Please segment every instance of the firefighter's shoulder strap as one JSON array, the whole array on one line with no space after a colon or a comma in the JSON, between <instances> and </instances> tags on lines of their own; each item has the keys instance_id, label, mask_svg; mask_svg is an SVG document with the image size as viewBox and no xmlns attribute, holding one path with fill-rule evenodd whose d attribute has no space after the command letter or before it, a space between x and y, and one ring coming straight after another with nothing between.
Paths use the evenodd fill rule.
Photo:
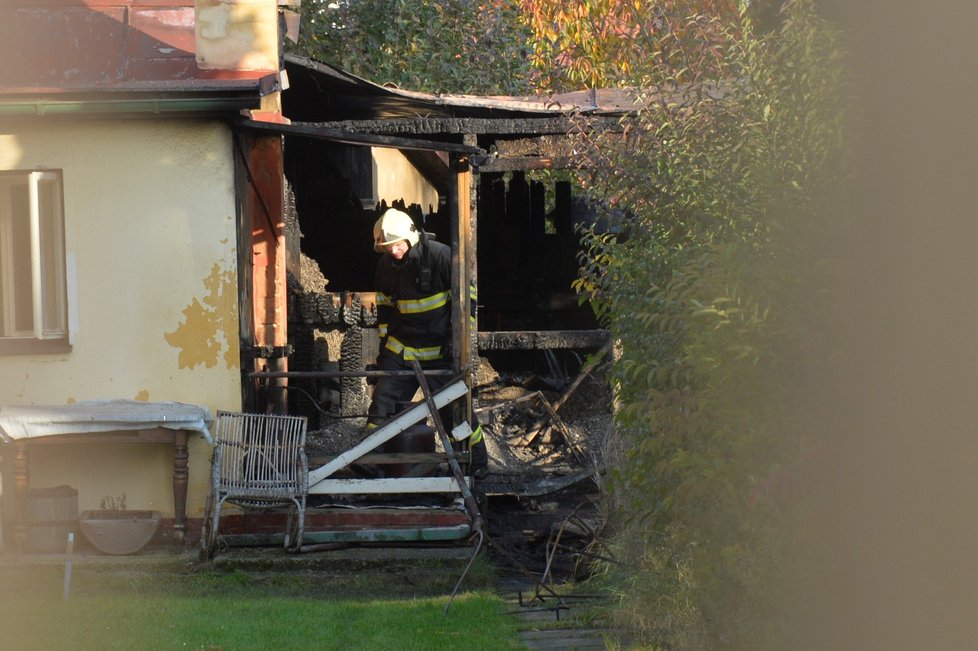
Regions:
<instances>
[{"instance_id":1,"label":"firefighter's shoulder strap","mask_svg":"<svg viewBox=\"0 0 978 651\"><path fill-rule=\"evenodd\" d=\"M432 279L431 256L429 242L429 236L423 229L419 229L419 255L420 267L418 281L418 289L428 295L432 289Z\"/></svg>"}]
</instances>

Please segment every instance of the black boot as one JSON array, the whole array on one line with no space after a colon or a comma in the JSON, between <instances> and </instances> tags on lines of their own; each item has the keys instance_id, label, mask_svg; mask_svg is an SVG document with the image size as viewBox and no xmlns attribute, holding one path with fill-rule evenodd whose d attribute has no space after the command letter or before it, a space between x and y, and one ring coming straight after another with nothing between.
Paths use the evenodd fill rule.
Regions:
<instances>
[{"instance_id":1,"label":"black boot","mask_svg":"<svg viewBox=\"0 0 978 651\"><path fill-rule=\"evenodd\" d=\"M478 479L484 478L489 474L488 461L488 454L486 446L484 442L480 442L475 444L470 448L471 470L473 476Z\"/></svg>"}]
</instances>

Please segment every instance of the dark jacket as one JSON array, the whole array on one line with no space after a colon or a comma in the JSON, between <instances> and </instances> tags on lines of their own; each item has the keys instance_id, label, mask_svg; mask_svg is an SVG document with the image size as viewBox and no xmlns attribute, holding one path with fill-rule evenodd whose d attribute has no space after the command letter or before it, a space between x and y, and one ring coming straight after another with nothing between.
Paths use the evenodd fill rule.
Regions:
<instances>
[{"instance_id":1,"label":"dark jacket","mask_svg":"<svg viewBox=\"0 0 978 651\"><path fill-rule=\"evenodd\" d=\"M375 285L377 293L378 325L381 338L381 349L410 360L431 361L447 357L451 330L451 251L449 246L430 240L425 244L411 247L402 260L398 261L386 253L379 260L376 268ZM429 288L423 288L421 282L421 255L425 246L431 275Z\"/></svg>"}]
</instances>

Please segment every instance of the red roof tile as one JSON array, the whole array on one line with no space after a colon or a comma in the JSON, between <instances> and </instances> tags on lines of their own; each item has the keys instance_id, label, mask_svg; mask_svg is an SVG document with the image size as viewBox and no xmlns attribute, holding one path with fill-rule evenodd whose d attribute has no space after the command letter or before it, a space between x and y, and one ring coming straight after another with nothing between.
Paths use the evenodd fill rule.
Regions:
<instances>
[{"instance_id":1,"label":"red roof tile","mask_svg":"<svg viewBox=\"0 0 978 651\"><path fill-rule=\"evenodd\" d=\"M173 91L191 91L201 89L254 87L259 79L275 71L234 71L200 70L195 59L195 20L193 2L188 0L39 0L30 3L0 0L0 93L168 90Z\"/></svg>"}]
</instances>

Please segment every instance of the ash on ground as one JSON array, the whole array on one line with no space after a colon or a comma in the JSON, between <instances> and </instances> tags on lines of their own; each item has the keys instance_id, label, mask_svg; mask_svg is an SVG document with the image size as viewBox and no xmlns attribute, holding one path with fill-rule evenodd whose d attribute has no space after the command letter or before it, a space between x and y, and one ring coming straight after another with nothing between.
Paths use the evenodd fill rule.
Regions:
<instances>
[{"instance_id":1,"label":"ash on ground","mask_svg":"<svg viewBox=\"0 0 978 651\"><path fill-rule=\"evenodd\" d=\"M481 357L472 377L474 403L490 458L488 476L476 482L475 491L480 497L486 525L488 551L494 561L510 570L555 583L584 575L603 531L605 521L601 491L605 468L605 454L613 432L612 393L606 378L606 362L589 368L582 364L565 374L498 370L489 358ZM339 454L359 444L367 435L365 416L330 419L307 433L307 449L310 456ZM443 449L436 436L436 450Z\"/></svg>"}]
</instances>

